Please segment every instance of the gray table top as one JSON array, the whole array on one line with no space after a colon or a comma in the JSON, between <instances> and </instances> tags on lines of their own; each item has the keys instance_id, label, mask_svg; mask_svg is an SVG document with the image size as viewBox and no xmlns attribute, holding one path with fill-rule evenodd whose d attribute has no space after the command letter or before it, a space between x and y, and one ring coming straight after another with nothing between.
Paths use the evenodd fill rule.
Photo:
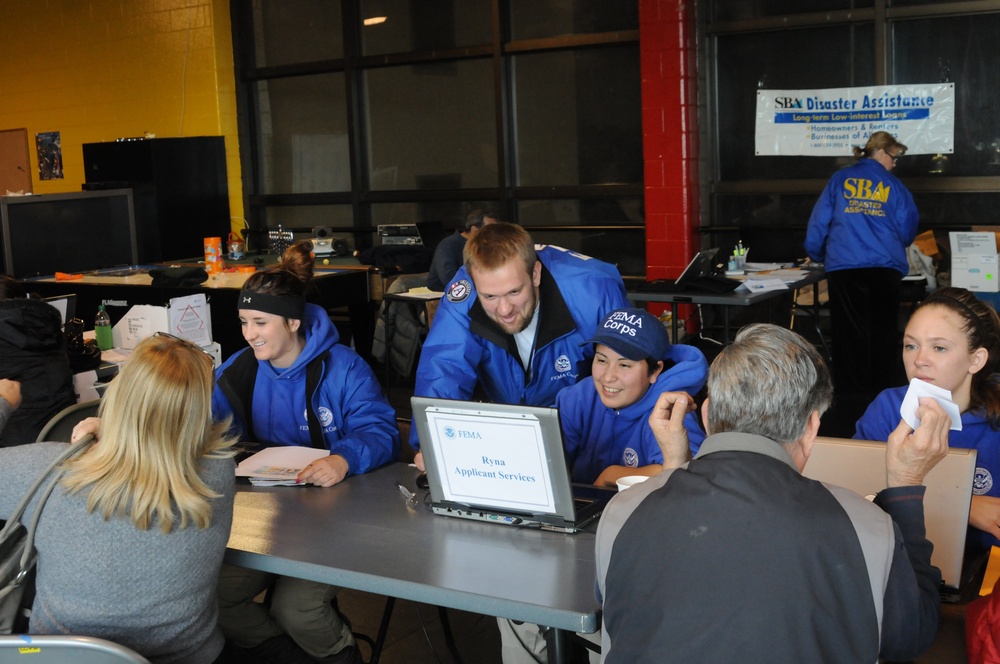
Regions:
<instances>
[{"instance_id":1,"label":"gray table top","mask_svg":"<svg viewBox=\"0 0 1000 664\"><path fill-rule=\"evenodd\" d=\"M747 306L773 298L792 294L795 290L817 283L826 277L825 271L818 268L802 269L802 278L792 283L787 284L787 290L773 290L753 292L741 289L725 293L716 293L672 290L670 283L658 288L656 282L642 284L638 286L630 286L627 293L628 298L634 302L656 302L735 306Z\"/></svg>"},{"instance_id":2,"label":"gray table top","mask_svg":"<svg viewBox=\"0 0 1000 664\"><path fill-rule=\"evenodd\" d=\"M434 515L425 504L410 508L396 486L397 481L414 490L417 470L399 462L365 475L351 477L336 487L256 487L238 484L232 530L225 560L232 564L389 596L588 633L597 631L599 607L595 597L594 533L567 534L530 530ZM426 492L416 491L422 499Z\"/></svg>"}]
</instances>

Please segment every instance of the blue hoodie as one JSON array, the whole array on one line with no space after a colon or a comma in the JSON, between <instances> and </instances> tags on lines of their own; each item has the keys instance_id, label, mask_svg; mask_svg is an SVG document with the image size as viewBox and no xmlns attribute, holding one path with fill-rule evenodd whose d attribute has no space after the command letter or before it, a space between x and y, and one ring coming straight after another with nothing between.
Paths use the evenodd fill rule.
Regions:
<instances>
[{"instance_id":1,"label":"blue hoodie","mask_svg":"<svg viewBox=\"0 0 1000 664\"><path fill-rule=\"evenodd\" d=\"M339 334L322 307L307 303L303 324L307 344L292 366L278 373L267 361L258 361L252 408L253 428L260 444L266 446L293 445L309 447L311 442L307 416L306 368L310 361L328 350L329 356L323 363L323 372L309 404L322 424L324 440L331 454L339 454L347 460L350 474L361 474L397 459L399 452L399 437L394 410L382 394L380 384L369 366L351 349L338 343ZM253 351L248 347L230 357L216 372L216 383L213 394L213 415L218 419L233 415L233 426L240 432L247 430L218 384L239 355Z\"/></svg>"},{"instance_id":2,"label":"blue hoodie","mask_svg":"<svg viewBox=\"0 0 1000 664\"><path fill-rule=\"evenodd\" d=\"M701 390L707 380L708 362L700 350L686 345L672 345L665 360L676 362L674 366L660 374L640 400L620 410L609 408L602 403L592 378L588 378L561 391L556 398L556 406L559 410L565 445L573 481L580 483L593 483L606 468L613 465L639 467L663 461L662 453L648 424L648 418L660 395L669 391L684 391L693 396ZM696 453L705 437L696 412L687 413L684 422L688 435L692 454Z\"/></svg>"},{"instance_id":3,"label":"blue hoodie","mask_svg":"<svg viewBox=\"0 0 1000 664\"><path fill-rule=\"evenodd\" d=\"M994 430L983 415L968 411L961 414L962 431L948 431L948 446L958 448L977 450L977 465L971 489L974 496L982 495L1000 498L1000 432ZM900 407L909 386L886 389L879 394L856 424L855 439L886 442L901 420ZM969 541L984 549L994 546L1000 546L1000 541L987 532L969 527Z\"/></svg>"}]
</instances>

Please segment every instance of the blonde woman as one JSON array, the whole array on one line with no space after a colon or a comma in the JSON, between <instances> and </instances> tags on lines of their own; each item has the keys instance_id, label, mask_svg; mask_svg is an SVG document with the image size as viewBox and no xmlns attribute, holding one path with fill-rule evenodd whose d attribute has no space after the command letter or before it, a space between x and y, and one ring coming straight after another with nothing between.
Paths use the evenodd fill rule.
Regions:
<instances>
[{"instance_id":1,"label":"blonde woman","mask_svg":"<svg viewBox=\"0 0 1000 664\"><path fill-rule=\"evenodd\" d=\"M136 650L154 662L210 663L220 658L225 641L217 627L216 580L230 532L234 491L234 464L226 432L229 422L212 423L212 359L187 341L159 334L138 345L109 387L96 418L87 419L74 430L74 438L96 431L99 441L79 457L67 462L62 480L44 507L35 542L38 550L37 589L28 631L37 634L75 634L109 639ZM40 443L0 449L0 518L5 518L32 481L65 447L65 443Z\"/></svg>"}]
</instances>

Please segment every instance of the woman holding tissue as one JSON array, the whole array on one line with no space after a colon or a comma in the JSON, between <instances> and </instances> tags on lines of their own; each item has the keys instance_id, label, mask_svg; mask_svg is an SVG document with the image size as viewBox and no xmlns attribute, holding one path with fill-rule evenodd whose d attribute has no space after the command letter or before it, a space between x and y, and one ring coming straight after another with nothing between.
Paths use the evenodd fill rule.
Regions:
<instances>
[{"instance_id":1,"label":"woman holding tissue","mask_svg":"<svg viewBox=\"0 0 1000 664\"><path fill-rule=\"evenodd\" d=\"M373 371L357 353L339 342L339 334L323 307L305 302L314 267L311 242L301 241L286 249L278 265L250 276L242 287L238 307L239 322L249 347L231 356L217 371L212 413L218 418L232 417L233 425L241 440L263 446L295 445L329 450L329 454L310 464L296 477L298 482L326 488L395 460L399 452L399 436L393 408L385 399ZM241 661L321 662L354 664L362 662L350 629L331 603L338 589L328 585L226 565L221 570L218 590L220 605L219 624ZM254 597L270 587L270 607L254 601Z\"/></svg>"},{"instance_id":2,"label":"woman holding tissue","mask_svg":"<svg viewBox=\"0 0 1000 664\"><path fill-rule=\"evenodd\" d=\"M979 531L970 533L970 542L984 548L1000 544L1000 373L1000 319L995 311L966 290L959 288L942 288L926 298L911 316L904 334L902 357L908 380L918 379L951 393L951 398L961 413L962 429L950 431L949 446L977 450L977 464L969 523ZM855 438L884 441L900 423L900 406L909 387L885 389L872 403L857 424Z\"/></svg>"}]
</instances>

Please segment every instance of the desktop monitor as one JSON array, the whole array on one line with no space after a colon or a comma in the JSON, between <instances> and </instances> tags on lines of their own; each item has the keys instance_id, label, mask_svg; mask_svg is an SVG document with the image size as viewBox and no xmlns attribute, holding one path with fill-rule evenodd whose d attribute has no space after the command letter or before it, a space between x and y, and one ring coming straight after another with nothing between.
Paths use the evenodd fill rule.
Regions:
<instances>
[{"instance_id":1,"label":"desktop monitor","mask_svg":"<svg viewBox=\"0 0 1000 664\"><path fill-rule=\"evenodd\" d=\"M73 193L0 197L0 219L2 223L2 244L5 273L19 279L63 272L78 272L125 265L132 265L138 262L136 231L131 188Z\"/></svg>"}]
</instances>

